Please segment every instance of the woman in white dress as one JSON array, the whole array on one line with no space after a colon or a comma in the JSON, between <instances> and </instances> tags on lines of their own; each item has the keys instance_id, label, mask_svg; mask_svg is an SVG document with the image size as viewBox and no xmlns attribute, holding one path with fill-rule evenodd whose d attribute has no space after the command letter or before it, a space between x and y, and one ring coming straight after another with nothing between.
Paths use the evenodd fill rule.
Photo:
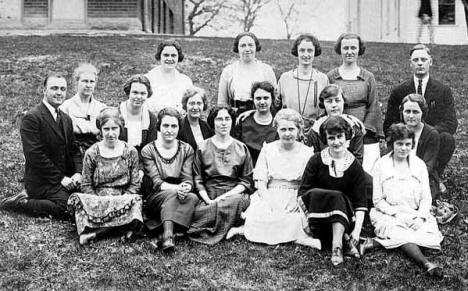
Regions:
<instances>
[{"instance_id":1,"label":"woman in white dress","mask_svg":"<svg viewBox=\"0 0 468 291\"><path fill-rule=\"evenodd\" d=\"M375 228L376 238L367 240L360 246L361 254L374 247L381 246L387 249L399 248L409 257L425 268L430 275L442 276L442 268L428 260L421 251L420 247L441 250L440 244L443 238L438 228L436 220L430 213L432 199L429 184L428 172L425 163L415 155L410 152L414 146L414 132L408 129L405 125L400 123L391 126L388 133L388 146L392 148L391 152L377 161L373 177L374 188L373 199L375 208L371 210L370 216L372 224Z\"/></svg>"},{"instance_id":2,"label":"woman in white dress","mask_svg":"<svg viewBox=\"0 0 468 291\"><path fill-rule=\"evenodd\" d=\"M232 229L228 235L230 237L235 234L243 234L250 241L273 245L281 243L292 242L320 249L321 245L319 240L308 236L303 229L308 226L304 213L300 212L297 200L297 191L306 165L309 159L313 154L313 148L307 146L298 141L303 129L303 119L299 113L291 109L282 109L276 115L273 124L277 131L280 139L263 146L254 173L254 180L256 180L258 190L251 198L251 204L245 213L245 226L236 229Z\"/></svg>"},{"instance_id":3,"label":"woman in white dress","mask_svg":"<svg viewBox=\"0 0 468 291\"><path fill-rule=\"evenodd\" d=\"M164 108L169 107L176 108L179 112L183 112L181 100L185 89L193 85L192 80L186 75L177 71L177 65L184 60L184 55L180 44L177 40L169 39L159 43L155 56L155 58L159 65L152 69L145 75L149 80L151 84L151 88L153 92L153 96L148 98L147 103L150 111L156 114Z\"/></svg>"}]
</instances>

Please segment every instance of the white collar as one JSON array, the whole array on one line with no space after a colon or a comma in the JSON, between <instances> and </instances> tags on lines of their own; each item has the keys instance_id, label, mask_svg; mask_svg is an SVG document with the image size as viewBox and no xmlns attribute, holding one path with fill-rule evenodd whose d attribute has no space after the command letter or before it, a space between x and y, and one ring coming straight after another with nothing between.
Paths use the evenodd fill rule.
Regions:
<instances>
[{"instance_id":1,"label":"white collar","mask_svg":"<svg viewBox=\"0 0 468 291\"><path fill-rule=\"evenodd\" d=\"M413 79L416 90L416 94L417 93L417 89L419 84L419 80L422 80L422 94L424 97L426 89L429 78L429 74L428 74L422 79L418 78L414 75L413 74Z\"/></svg>"},{"instance_id":2,"label":"white collar","mask_svg":"<svg viewBox=\"0 0 468 291\"><path fill-rule=\"evenodd\" d=\"M149 129L150 123L150 114L147 106L145 102L142 107L142 113L141 126L142 130ZM128 119L127 102L129 101L125 101L120 104L120 112L124 120L127 121ZM125 122L125 127L128 128L128 122Z\"/></svg>"},{"instance_id":3,"label":"white collar","mask_svg":"<svg viewBox=\"0 0 468 291\"><path fill-rule=\"evenodd\" d=\"M42 100L44 101L42 101L46 107L50 112L52 116L54 119L55 121L57 117L57 113L59 109L57 107L57 109L55 108L51 105L44 99Z\"/></svg>"}]
</instances>

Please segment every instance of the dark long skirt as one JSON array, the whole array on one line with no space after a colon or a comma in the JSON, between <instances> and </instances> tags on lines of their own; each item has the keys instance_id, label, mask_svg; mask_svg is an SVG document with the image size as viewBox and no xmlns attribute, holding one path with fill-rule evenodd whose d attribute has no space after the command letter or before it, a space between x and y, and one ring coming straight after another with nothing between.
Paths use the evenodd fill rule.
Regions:
<instances>
[{"instance_id":1,"label":"dark long skirt","mask_svg":"<svg viewBox=\"0 0 468 291\"><path fill-rule=\"evenodd\" d=\"M243 221L241 217L241 213L246 210L250 203L249 195L243 193L241 194L233 195L225 199L209 205L205 204L205 201L200 200L195 209L192 221L192 224L187 232L187 234L191 240L209 245L213 245L221 241L226 235L230 228L242 225ZM214 199L232 189L236 185L217 188L208 188L210 198Z\"/></svg>"},{"instance_id":2,"label":"dark long skirt","mask_svg":"<svg viewBox=\"0 0 468 291\"><path fill-rule=\"evenodd\" d=\"M162 190L149 195L146 200L146 213L149 219L145 223L145 224L149 231L155 231L159 232L162 231L162 225L164 221L171 221L175 224L175 228L179 231L186 231L189 227L192 221L192 218L195 207L199 200L196 194L190 193L183 200L177 199L177 190Z\"/></svg>"},{"instance_id":3,"label":"dark long skirt","mask_svg":"<svg viewBox=\"0 0 468 291\"><path fill-rule=\"evenodd\" d=\"M344 193L340 191L319 188L315 188L306 192L299 200L299 205L307 216L310 229L313 236L320 239L326 247L331 241L331 225L337 222L342 224L345 228L345 233L350 233L354 226L355 217L353 208L350 200Z\"/></svg>"}]
</instances>

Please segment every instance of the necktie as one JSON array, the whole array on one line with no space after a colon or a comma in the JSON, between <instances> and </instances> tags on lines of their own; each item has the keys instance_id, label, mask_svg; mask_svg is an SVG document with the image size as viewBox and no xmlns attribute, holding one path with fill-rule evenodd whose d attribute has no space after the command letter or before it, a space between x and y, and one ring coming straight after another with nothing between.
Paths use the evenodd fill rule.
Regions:
<instances>
[{"instance_id":1,"label":"necktie","mask_svg":"<svg viewBox=\"0 0 468 291\"><path fill-rule=\"evenodd\" d=\"M421 96L423 95L422 90L422 79L418 79L418 81L417 94L421 95Z\"/></svg>"},{"instance_id":2,"label":"necktie","mask_svg":"<svg viewBox=\"0 0 468 291\"><path fill-rule=\"evenodd\" d=\"M58 109L55 110L56 114L56 120L55 120L57 124L58 125L60 126L61 119L60 117L60 113Z\"/></svg>"}]
</instances>

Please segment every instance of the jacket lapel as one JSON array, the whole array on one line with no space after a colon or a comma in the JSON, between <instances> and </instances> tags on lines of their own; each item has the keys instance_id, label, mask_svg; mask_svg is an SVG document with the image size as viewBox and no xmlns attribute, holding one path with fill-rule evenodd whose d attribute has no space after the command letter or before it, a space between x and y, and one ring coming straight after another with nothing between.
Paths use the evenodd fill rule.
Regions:
<instances>
[{"instance_id":1,"label":"jacket lapel","mask_svg":"<svg viewBox=\"0 0 468 291\"><path fill-rule=\"evenodd\" d=\"M49 125L53 132L55 132L55 134L63 140L65 138L64 137L63 133L51 114L50 112L44 104L41 104L41 113L43 117L43 118ZM61 121L63 125L63 118L61 118Z\"/></svg>"}]
</instances>

